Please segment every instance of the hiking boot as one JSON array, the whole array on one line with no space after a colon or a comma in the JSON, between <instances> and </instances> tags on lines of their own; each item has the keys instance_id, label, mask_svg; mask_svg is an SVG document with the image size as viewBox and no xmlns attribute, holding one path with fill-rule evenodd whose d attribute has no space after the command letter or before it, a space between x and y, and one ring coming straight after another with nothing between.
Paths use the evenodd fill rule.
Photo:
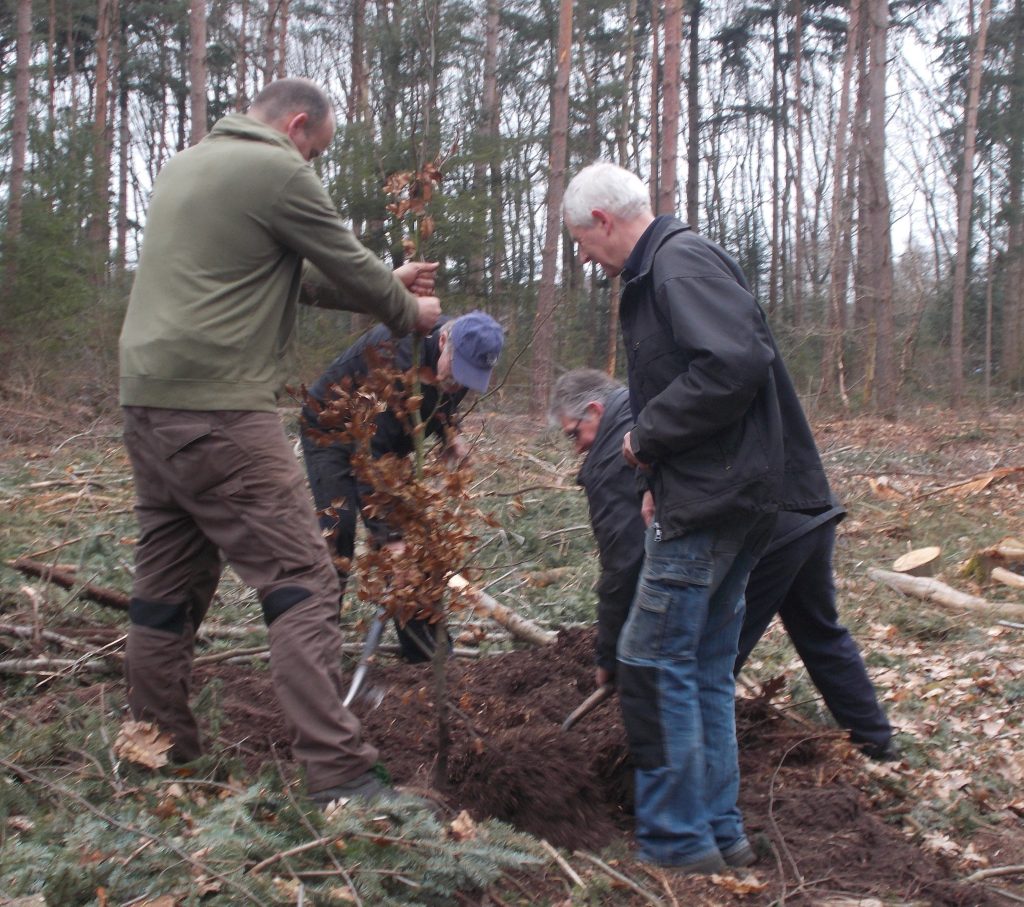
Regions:
<instances>
[{"instance_id":1,"label":"hiking boot","mask_svg":"<svg viewBox=\"0 0 1024 907\"><path fill-rule=\"evenodd\" d=\"M392 788L382 782L374 770L369 770L349 781L311 794L310 798L321 812L326 812L330 806L335 804L342 806L353 800L368 802L391 796L395 793Z\"/></svg>"},{"instance_id":2,"label":"hiking boot","mask_svg":"<svg viewBox=\"0 0 1024 907\"><path fill-rule=\"evenodd\" d=\"M744 868L756 863L757 857L749 841L745 838L741 838L740 840L730 847L721 851L721 854L724 861L730 868Z\"/></svg>"}]
</instances>

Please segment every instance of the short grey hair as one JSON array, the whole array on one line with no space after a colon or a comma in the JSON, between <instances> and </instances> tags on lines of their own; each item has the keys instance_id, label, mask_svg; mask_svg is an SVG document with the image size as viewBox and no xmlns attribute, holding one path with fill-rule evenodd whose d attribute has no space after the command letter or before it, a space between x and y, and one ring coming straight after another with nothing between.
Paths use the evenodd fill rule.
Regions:
<instances>
[{"instance_id":1,"label":"short grey hair","mask_svg":"<svg viewBox=\"0 0 1024 907\"><path fill-rule=\"evenodd\" d=\"M589 403L597 401L605 404L614 392L623 388L623 384L602 371L588 368L581 368L564 373L556 382L550 395L548 416L551 426L559 426L561 418L574 419L582 418Z\"/></svg>"},{"instance_id":2,"label":"short grey hair","mask_svg":"<svg viewBox=\"0 0 1024 907\"><path fill-rule=\"evenodd\" d=\"M571 181L565 191L562 208L564 221L570 227L592 227L595 222L591 212L595 209L601 209L619 217L630 219L644 215L653 214L649 192L641 180L633 173L610 162L597 162L584 168Z\"/></svg>"},{"instance_id":3,"label":"short grey hair","mask_svg":"<svg viewBox=\"0 0 1024 907\"><path fill-rule=\"evenodd\" d=\"M307 129L315 129L320 127L332 111L331 101L323 89L310 80L296 77L290 77L277 80L266 85L252 103L249 113L264 122L273 123L286 115L294 113L306 113L308 117Z\"/></svg>"}]
</instances>

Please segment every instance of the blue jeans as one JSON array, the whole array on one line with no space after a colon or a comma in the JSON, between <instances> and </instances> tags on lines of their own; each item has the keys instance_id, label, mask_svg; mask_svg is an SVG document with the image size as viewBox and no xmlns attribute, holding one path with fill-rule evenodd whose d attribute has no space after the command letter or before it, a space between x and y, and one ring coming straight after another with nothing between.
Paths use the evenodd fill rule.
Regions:
<instances>
[{"instance_id":1,"label":"blue jeans","mask_svg":"<svg viewBox=\"0 0 1024 907\"><path fill-rule=\"evenodd\" d=\"M618 685L625 726L636 769L636 834L640 859L663 865L680 865L734 849L746 841L738 805L739 775L735 720L733 667L744 610L744 591L748 576L771 531L775 516L752 518L744 527L700 529L670 540L658 541L656 524L647 530L644 561L637 592L618 644Z\"/></svg>"}]
</instances>

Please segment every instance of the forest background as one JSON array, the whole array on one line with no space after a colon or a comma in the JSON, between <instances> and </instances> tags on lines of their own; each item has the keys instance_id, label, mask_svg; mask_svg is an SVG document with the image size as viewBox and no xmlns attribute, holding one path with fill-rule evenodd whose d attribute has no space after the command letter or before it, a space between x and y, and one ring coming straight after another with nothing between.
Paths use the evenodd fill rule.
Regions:
<instances>
[{"instance_id":1,"label":"forest background","mask_svg":"<svg viewBox=\"0 0 1024 907\"><path fill-rule=\"evenodd\" d=\"M242 108L273 77L301 74L327 86L338 104L338 137L318 166L339 208L365 243L397 264L408 227L388 212L387 177L440 160L443 180L422 223L425 256L442 262L439 288L448 312L483 308L501 320L508 332L502 406L542 411L553 374L582 364L621 372L615 284L576 260L558 213L566 178L595 158L615 160L649 180L657 212L676 212L735 255L766 309L807 404L893 414L904 403L1009 403L1024 388L1024 11L1021 0L766 0L762 2L507 0L5 0L0 7L0 190L3 267L0 378L8 391L42 388L89 403L112 402L117 336L155 175L173 153L200 139L217 117ZM297 373L307 378L364 326L357 317L306 309L299 327L306 342Z\"/></svg>"}]
</instances>

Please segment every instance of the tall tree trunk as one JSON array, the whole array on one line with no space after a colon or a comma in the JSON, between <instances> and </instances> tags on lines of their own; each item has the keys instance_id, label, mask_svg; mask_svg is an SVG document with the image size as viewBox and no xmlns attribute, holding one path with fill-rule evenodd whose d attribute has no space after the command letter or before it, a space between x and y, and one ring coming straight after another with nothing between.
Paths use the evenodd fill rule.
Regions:
<instances>
[{"instance_id":1,"label":"tall tree trunk","mask_svg":"<svg viewBox=\"0 0 1024 907\"><path fill-rule=\"evenodd\" d=\"M874 318L874 402L878 411L887 415L894 414L896 383L894 359L893 273L891 255L890 203L885 173L885 134L888 9L888 0L869 0L869 105L865 152L866 200L865 225L871 236L871 256L865 276L867 281L866 292L871 299Z\"/></svg>"},{"instance_id":2,"label":"tall tree trunk","mask_svg":"<svg viewBox=\"0 0 1024 907\"><path fill-rule=\"evenodd\" d=\"M290 9L290 0L279 0L279 11L277 19L277 25L276 78L285 78L287 74L287 37Z\"/></svg>"},{"instance_id":3,"label":"tall tree trunk","mask_svg":"<svg viewBox=\"0 0 1024 907\"><path fill-rule=\"evenodd\" d=\"M700 66L699 43L700 21L702 9L702 0L690 0L689 33L689 61L687 83L687 158L686 209L687 221L694 230L698 230L699 206L699 86Z\"/></svg>"},{"instance_id":4,"label":"tall tree trunk","mask_svg":"<svg viewBox=\"0 0 1024 907\"><path fill-rule=\"evenodd\" d=\"M129 163L131 155L131 140L129 110L129 84L124 63L125 50L127 46L127 25L125 16L119 11L115 32L117 36L120 62L118 66L116 83L118 88L118 193L116 235L116 246L117 250L116 267L119 274L125 273L127 262L128 213L129 199L128 191Z\"/></svg>"},{"instance_id":5,"label":"tall tree trunk","mask_svg":"<svg viewBox=\"0 0 1024 907\"><path fill-rule=\"evenodd\" d=\"M497 85L498 42L500 20L500 0L487 0L486 12L482 91L479 115L478 135L481 141L475 150L473 170L473 195L480 200L488 199L488 204L479 206L479 227L474 238L474 245L468 260L467 286L470 296L480 298L485 294L486 249L490 249L494 255L494 237L488 237L491 206L489 202L489 172L493 151L492 144L497 138L494 126L498 122Z\"/></svg>"},{"instance_id":6,"label":"tall tree trunk","mask_svg":"<svg viewBox=\"0 0 1024 907\"><path fill-rule=\"evenodd\" d=\"M248 106L248 89L247 85L248 65L248 52L247 48L248 36L249 0L241 0L240 21L236 62L236 90L235 107L236 111L244 111Z\"/></svg>"},{"instance_id":7,"label":"tall tree trunk","mask_svg":"<svg viewBox=\"0 0 1024 907\"><path fill-rule=\"evenodd\" d=\"M1013 19L1014 23L1012 75L1009 93L1008 114L1010 121L1006 202L1004 206L1007 213L1007 260L1002 307L1002 335L1000 349L1000 376L1006 387L1014 388L1024 383L1024 286L1024 187L1024 0L1015 0Z\"/></svg>"},{"instance_id":8,"label":"tall tree trunk","mask_svg":"<svg viewBox=\"0 0 1024 907\"><path fill-rule=\"evenodd\" d=\"M662 110L659 178L656 210L656 214L674 214L677 209L678 179L678 139L680 131L680 95L683 0L666 0L664 8L664 64L662 76Z\"/></svg>"},{"instance_id":9,"label":"tall tree trunk","mask_svg":"<svg viewBox=\"0 0 1024 907\"><path fill-rule=\"evenodd\" d=\"M52 129L56 119L56 82L55 67L57 23L56 0L49 0L48 9L48 23L47 46L48 121Z\"/></svg>"},{"instance_id":10,"label":"tall tree trunk","mask_svg":"<svg viewBox=\"0 0 1024 907\"><path fill-rule=\"evenodd\" d=\"M196 144L207 134L207 65L206 61L207 25L206 0L190 0L189 5L190 46L189 59L191 144Z\"/></svg>"},{"instance_id":11,"label":"tall tree trunk","mask_svg":"<svg viewBox=\"0 0 1024 907\"><path fill-rule=\"evenodd\" d=\"M651 133L649 154L650 166L649 189L652 207L656 209L659 195L659 166L662 138L660 130L661 111L661 96L660 87L662 83L663 68L659 45L661 6L659 0L651 0L650 6L651 28L651 85L649 119Z\"/></svg>"},{"instance_id":12,"label":"tall tree trunk","mask_svg":"<svg viewBox=\"0 0 1024 907\"><path fill-rule=\"evenodd\" d=\"M794 63L794 103L796 119L794 185L795 198L793 284L792 297L791 322L794 327L799 327L803 319L803 291L805 267L804 227L804 122L805 110L803 98L803 8L801 0L794 0L794 41L793 45Z\"/></svg>"},{"instance_id":13,"label":"tall tree trunk","mask_svg":"<svg viewBox=\"0 0 1024 907\"><path fill-rule=\"evenodd\" d=\"M347 121L351 124L365 121L368 117L368 90L366 70L366 54L365 45L367 0L354 0L352 8L352 27L350 73L350 88L348 96Z\"/></svg>"},{"instance_id":14,"label":"tall tree trunk","mask_svg":"<svg viewBox=\"0 0 1024 907\"><path fill-rule=\"evenodd\" d=\"M103 278L109 253L110 161L111 145L108 120L110 26L111 0L98 0L97 11L96 64L94 106L92 163L93 167L93 202L88 234L96 258L94 272L97 278Z\"/></svg>"},{"instance_id":15,"label":"tall tree trunk","mask_svg":"<svg viewBox=\"0 0 1024 907\"><path fill-rule=\"evenodd\" d=\"M981 78L990 9L990 0L982 0L969 71L969 84L965 116L963 160L959 183L956 260L954 271L951 334L951 394L953 407L959 409L963 403L964 357L964 314L968 272L969 243L974 183L974 160ZM973 23L973 1L970 18Z\"/></svg>"},{"instance_id":16,"label":"tall tree trunk","mask_svg":"<svg viewBox=\"0 0 1024 907\"><path fill-rule=\"evenodd\" d=\"M852 226L852 197L847 188L847 153L849 141L849 113L852 75L858 52L860 29L861 0L851 0L835 143L830 225L830 274L828 312L828 327L821 365L821 395L828 396L835 385L844 406L849 404L846 391L844 357L846 293L850 262L848 237Z\"/></svg>"},{"instance_id":17,"label":"tall tree trunk","mask_svg":"<svg viewBox=\"0 0 1024 907\"><path fill-rule=\"evenodd\" d=\"M779 295L781 198L782 194L780 170L781 162L780 144L781 122L780 100L781 90L781 41L779 31L779 15L776 8L772 14L772 66L770 98L772 139L771 216L771 241L769 275L768 308L769 315L774 315L778 307Z\"/></svg>"},{"instance_id":18,"label":"tall tree trunk","mask_svg":"<svg viewBox=\"0 0 1024 907\"><path fill-rule=\"evenodd\" d=\"M560 0L555 75L552 91L551 138L549 157L549 179L546 203L546 218L541 277L535 319L531 376L532 380L531 410L535 414L543 413L547 407L553 372L557 253L561 230L561 208L564 192L568 129L568 89L571 64L573 0Z\"/></svg>"},{"instance_id":19,"label":"tall tree trunk","mask_svg":"<svg viewBox=\"0 0 1024 907\"><path fill-rule=\"evenodd\" d=\"M25 168L28 143L28 122L30 83L30 67L32 51L32 0L18 0L16 24L17 32L16 45L14 117L11 144L11 166L9 179L7 221L4 255L8 292L17 275L17 245L20 238L22 224Z\"/></svg>"}]
</instances>

